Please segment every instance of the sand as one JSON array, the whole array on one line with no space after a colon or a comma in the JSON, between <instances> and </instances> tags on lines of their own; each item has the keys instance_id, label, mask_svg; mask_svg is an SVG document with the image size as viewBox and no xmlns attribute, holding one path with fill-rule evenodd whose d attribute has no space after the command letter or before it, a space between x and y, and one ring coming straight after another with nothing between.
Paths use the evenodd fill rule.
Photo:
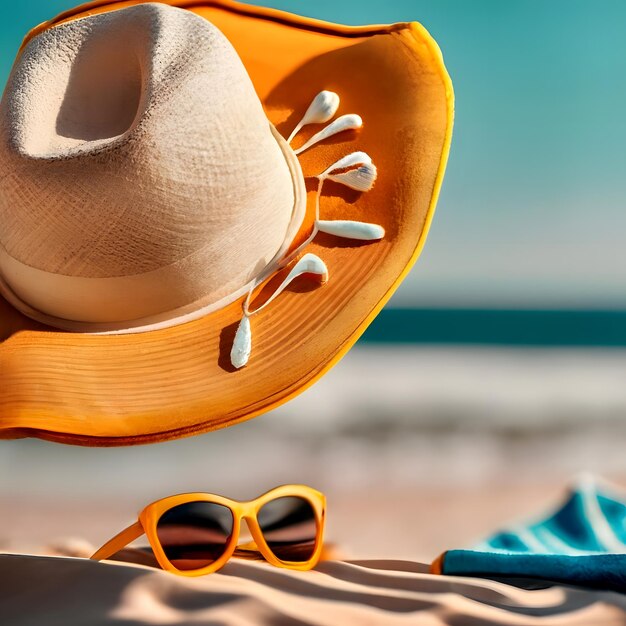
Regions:
<instances>
[{"instance_id":1,"label":"sand","mask_svg":"<svg viewBox=\"0 0 626 626\"><path fill-rule=\"evenodd\" d=\"M0 615L5 626L137 626L141 624L178 624L304 626L401 624L440 625L515 625L540 624L580 626L622 625L626 623L626 596L608 592L592 591L558 586L535 590L527 590L488 580L427 575L425 565L407 561L330 561L321 563L314 572L296 572L274 568L264 563L233 560L220 573L198 578L185 578L143 566L105 562L99 563L79 558L33 556L0 554Z\"/></svg>"}]
</instances>

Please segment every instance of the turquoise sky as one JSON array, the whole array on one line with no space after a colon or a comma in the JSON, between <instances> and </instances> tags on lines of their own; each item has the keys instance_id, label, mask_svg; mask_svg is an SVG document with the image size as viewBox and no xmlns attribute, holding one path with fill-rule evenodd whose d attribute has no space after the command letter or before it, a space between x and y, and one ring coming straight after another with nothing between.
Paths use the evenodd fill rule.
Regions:
<instances>
[{"instance_id":1,"label":"turquoise sky","mask_svg":"<svg viewBox=\"0 0 626 626\"><path fill-rule=\"evenodd\" d=\"M408 0L381 1L321 0L306 2L267 0L259 3L334 21L356 24L416 20L422 22L439 42L454 83L457 100L457 118L449 167L433 228L422 258L392 302L398 306L626 307L626 3L622 0ZM4 82L21 38L30 27L75 4L64 0L23 0L9 8L6 2L0 8L1 59L0 70Z\"/></svg>"}]
</instances>

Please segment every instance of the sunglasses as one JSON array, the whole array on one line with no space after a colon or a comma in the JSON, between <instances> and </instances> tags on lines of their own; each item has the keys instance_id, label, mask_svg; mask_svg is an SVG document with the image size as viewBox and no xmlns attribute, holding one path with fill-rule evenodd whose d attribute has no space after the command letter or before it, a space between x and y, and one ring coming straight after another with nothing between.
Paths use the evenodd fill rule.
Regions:
<instances>
[{"instance_id":1,"label":"sunglasses","mask_svg":"<svg viewBox=\"0 0 626 626\"><path fill-rule=\"evenodd\" d=\"M273 489L253 500L241 502L209 493L192 493L170 496L151 503L142 510L136 522L113 537L90 557L94 560L108 559L145 533L158 563L162 569L185 576L199 576L217 571L233 556L260 553L265 560L275 566L299 570L308 570L316 565L322 555L325 514L325 495L305 485L285 485ZM242 518L246 522L253 541L238 546Z\"/></svg>"}]
</instances>

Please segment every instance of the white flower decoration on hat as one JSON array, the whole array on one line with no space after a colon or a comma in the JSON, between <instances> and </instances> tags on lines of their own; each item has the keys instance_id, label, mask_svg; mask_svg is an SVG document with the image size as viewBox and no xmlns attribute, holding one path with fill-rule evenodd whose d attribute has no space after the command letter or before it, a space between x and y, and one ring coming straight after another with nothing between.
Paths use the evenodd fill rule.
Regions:
<instances>
[{"instance_id":1,"label":"white flower decoration on hat","mask_svg":"<svg viewBox=\"0 0 626 626\"><path fill-rule=\"evenodd\" d=\"M279 268L287 266L307 247L319 232L339 237L363 241L376 241L384 238L385 232L381 225L349 220L320 220L320 201L324 181L330 180L360 192L369 191L374 185L377 175L377 169L369 155L365 152L357 151L344 156L317 175L318 185L316 194L315 219L312 231L308 238L282 261ZM256 309L251 309L251 301L254 290L264 281L260 279L252 285L243 303L243 316L236 332L230 356L232 366L239 370L247 364L252 350L252 332L250 318L265 308L297 278L303 274L310 274L318 276L321 284L328 281L328 270L322 259L311 253L306 253L294 265L286 277L267 300ZM326 123L334 117L339 106L340 97L332 91L322 91L313 100L302 118L287 140L290 144L303 127L310 124ZM298 155L327 139L344 131L362 128L363 121L358 114L346 114L338 117L293 152Z\"/></svg>"}]
</instances>

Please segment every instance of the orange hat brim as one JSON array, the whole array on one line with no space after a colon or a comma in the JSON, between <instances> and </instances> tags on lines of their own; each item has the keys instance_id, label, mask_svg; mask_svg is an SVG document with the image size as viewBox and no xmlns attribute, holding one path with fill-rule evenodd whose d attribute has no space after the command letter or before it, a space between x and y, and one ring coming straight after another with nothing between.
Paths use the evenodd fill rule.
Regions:
<instances>
[{"instance_id":1,"label":"orange hat brim","mask_svg":"<svg viewBox=\"0 0 626 626\"><path fill-rule=\"evenodd\" d=\"M223 0L198 2L181 0L165 3L186 8L211 21L227 36L241 57L270 119L283 135L289 134L315 94L324 89L336 91L341 97L340 113L359 113L365 122L361 131L351 136L342 135L302 154L301 163L305 176L314 176L350 151L363 150L371 156L380 173L374 189L364 195L328 182L321 201L321 219L351 219L383 225L387 234L380 242L364 244L320 234L305 250L323 258L331 279L321 288L297 282L253 320L253 351L247 367L234 371L228 358L241 313L241 300L201 319L170 328L138 334L105 336L61 332L35 323L0 298L0 438L34 436L55 441L94 446L135 444L164 440L225 427L269 411L307 388L333 366L351 347L388 300L419 255L429 229L447 160L453 123L453 90L437 45L420 24L408 23L385 26L346 27ZM34 29L26 39L63 21L139 3L127 2L91 2ZM299 137L302 142L320 127L307 127ZM314 205L314 185L309 186L309 205Z\"/></svg>"}]
</instances>

